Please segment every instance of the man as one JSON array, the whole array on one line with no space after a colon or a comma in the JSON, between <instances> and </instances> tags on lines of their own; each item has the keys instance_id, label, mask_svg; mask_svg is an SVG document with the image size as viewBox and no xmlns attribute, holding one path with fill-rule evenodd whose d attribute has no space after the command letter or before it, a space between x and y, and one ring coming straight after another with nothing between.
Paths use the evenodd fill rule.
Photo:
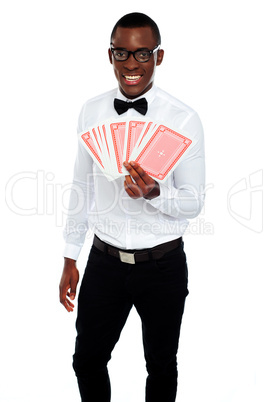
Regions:
<instances>
[{"instance_id":1,"label":"man","mask_svg":"<svg viewBox=\"0 0 268 402\"><path fill-rule=\"evenodd\" d=\"M106 93L86 102L82 109L79 119L78 132L86 131L88 127L112 117L119 117L114 105L114 98L127 101L145 98L147 105L147 116L156 121L162 122L178 131L185 130L196 140L195 144L165 183L158 183L136 163L124 163L129 175L109 182L83 147L79 145L74 174L74 187L70 201L70 215L67 221L65 234L66 242L64 268L60 285L60 301L68 311L72 311L79 275L76 262L88 228L96 232L82 282L78 300L77 335L73 366L77 377L82 402L110 402L110 386L107 364L133 304L141 319L142 324L144 351L148 376L146 384L146 402L175 402L177 386L177 364L176 357L185 299L188 293L187 284L187 267L182 238L187 226L187 219L198 215L203 205L204 169L203 130L198 116L193 110L154 85L155 68L162 63L164 52L160 47L161 38L157 25L145 14L133 13L122 17L113 29L109 54L119 88ZM133 106L123 113L122 117L140 118L140 113ZM83 207L77 210L77 199L84 200Z\"/></svg>"}]
</instances>

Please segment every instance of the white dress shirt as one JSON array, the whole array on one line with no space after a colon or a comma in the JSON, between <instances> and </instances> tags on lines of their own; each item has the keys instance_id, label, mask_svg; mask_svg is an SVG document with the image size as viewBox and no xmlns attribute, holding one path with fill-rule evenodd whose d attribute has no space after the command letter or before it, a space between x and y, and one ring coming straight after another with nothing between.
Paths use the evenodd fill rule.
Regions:
<instances>
[{"instance_id":1,"label":"white dress shirt","mask_svg":"<svg viewBox=\"0 0 268 402\"><path fill-rule=\"evenodd\" d=\"M202 125L196 112L188 106L157 87L153 86L147 93L137 99L145 97L148 102L148 111L146 116L154 121L163 123L176 131L185 130L196 142L194 146L190 148L182 161L164 183L160 183L160 195L152 200L130 198L124 189L124 176L113 181L108 181L93 161L89 154L79 141L77 156L74 171L73 184L70 199L69 213L64 231L65 243L64 256L72 259L77 260L87 233L94 233L103 241L121 249L138 249L149 248L182 236L188 225L188 219L196 217L200 213L204 201L205 175L204 152L204 142ZM78 133L85 131L90 127L104 121L109 118L119 118L113 106L114 98L127 100L117 88L87 101L83 106L79 117L78 128ZM140 114L135 109L130 109L119 117L133 117L139 118Z\"/></svg>"}]
</instances>

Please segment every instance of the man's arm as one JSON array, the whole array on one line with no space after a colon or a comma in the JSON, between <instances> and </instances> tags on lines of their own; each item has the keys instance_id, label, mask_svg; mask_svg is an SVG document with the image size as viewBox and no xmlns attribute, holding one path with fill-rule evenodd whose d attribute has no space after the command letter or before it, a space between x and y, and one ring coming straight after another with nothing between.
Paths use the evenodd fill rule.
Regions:
<instances>
[{"instance_id":1,"label":"man's arm","mask_svg":"<svg viewBox=\"0 0 268 402\"><path fill-rule=\"evenodd\" d=\"M62 275L59 287L60 301L69 313L74 310L74 304L70 301L75 299L76 294L76 290L79 279L79 272L76 266L76 261L72 259L64 257L64 266Z\"/></svg>"},{"instance_id":2,"label":"man's arm","mask_svg":"<svg viewBox=\"0 0 268 402\"><path fill-rule=\"evenodd\" d=\"M197 114L193 114L184 128L196 138L196 144L188 151L186 156L176 168L173 173L172 180L168 179L165 183L158 183L151 177L135 162L125 163L124 165L129 173L125 180L125 190L131 198L138 198L142 197L155 208L167 215L177 218L189 219L197 216L200 212L204 203L205 183L205 170L204 141L202 125Z\"/></svg>"},{"instance_id":3,"label":"man's arm","mask_svg":"<svg viewBox=\"0 0 268 402\"><path fill-rule=\"evenodd\" d=\"M76 290L79 279L79 273L76 266L76 261L82 248L88 227L88 214L93 204L94 192L94 188L92 170L92 159L86 151L82 147L79 143L77 156L74 171L74 178L70 196L69 206L69 210L64 231L65 245L64 254L64 265L59 287L60 301L69 313L74 310L74 305L72 302L76 295Z\"/></svg>"}]
</instances>

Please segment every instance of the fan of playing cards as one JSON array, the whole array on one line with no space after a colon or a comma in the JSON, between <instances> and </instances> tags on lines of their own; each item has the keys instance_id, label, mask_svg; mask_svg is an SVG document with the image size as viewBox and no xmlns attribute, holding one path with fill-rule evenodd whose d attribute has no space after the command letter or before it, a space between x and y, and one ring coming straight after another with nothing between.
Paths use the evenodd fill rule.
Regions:
<instances>
[{"instance_id":1,"label":"fan of playing cards","mask_svg":"<svg viewBox=\"0 0 268 402\"><path fill-rule=\"evenodd\" d=\"M137 121L130 118L107 120L93 127L88 128L87 131L79 134L79 138L85 148L90 154L95 162L109 181L114 180L129 173L123 166L123 162L128 161L135 161L151 176L156 180L163 182L175 168L180 161L180 159L193 142L193 141L184 135L169 128L161 123L156 123L147 118L143 117Z\"/></svg>"}]
</instances>

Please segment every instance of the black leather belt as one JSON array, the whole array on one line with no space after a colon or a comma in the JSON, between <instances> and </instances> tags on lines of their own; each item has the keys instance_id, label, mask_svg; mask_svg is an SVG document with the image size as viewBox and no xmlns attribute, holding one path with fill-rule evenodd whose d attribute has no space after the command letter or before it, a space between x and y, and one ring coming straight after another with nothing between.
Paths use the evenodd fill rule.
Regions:
<instances>
[{"instance_id":1,"label":"black leather belt","mask_svg":"<svg viewBox=\"0 0 268 402\"><path fill-rule=\"evenodd\" d=\"M106 243L101 240L95 235L93 241L94 246L101 251L119 259L124 263L133 264L140 262L144 262L150 260L150 259L157 260L164 256L168 252L173 250L181 245L182 241L182 237L165 243L161 244L149 249L135 250L128 250L128 251L117 248Z\"/></svg>"}]
</instances>

